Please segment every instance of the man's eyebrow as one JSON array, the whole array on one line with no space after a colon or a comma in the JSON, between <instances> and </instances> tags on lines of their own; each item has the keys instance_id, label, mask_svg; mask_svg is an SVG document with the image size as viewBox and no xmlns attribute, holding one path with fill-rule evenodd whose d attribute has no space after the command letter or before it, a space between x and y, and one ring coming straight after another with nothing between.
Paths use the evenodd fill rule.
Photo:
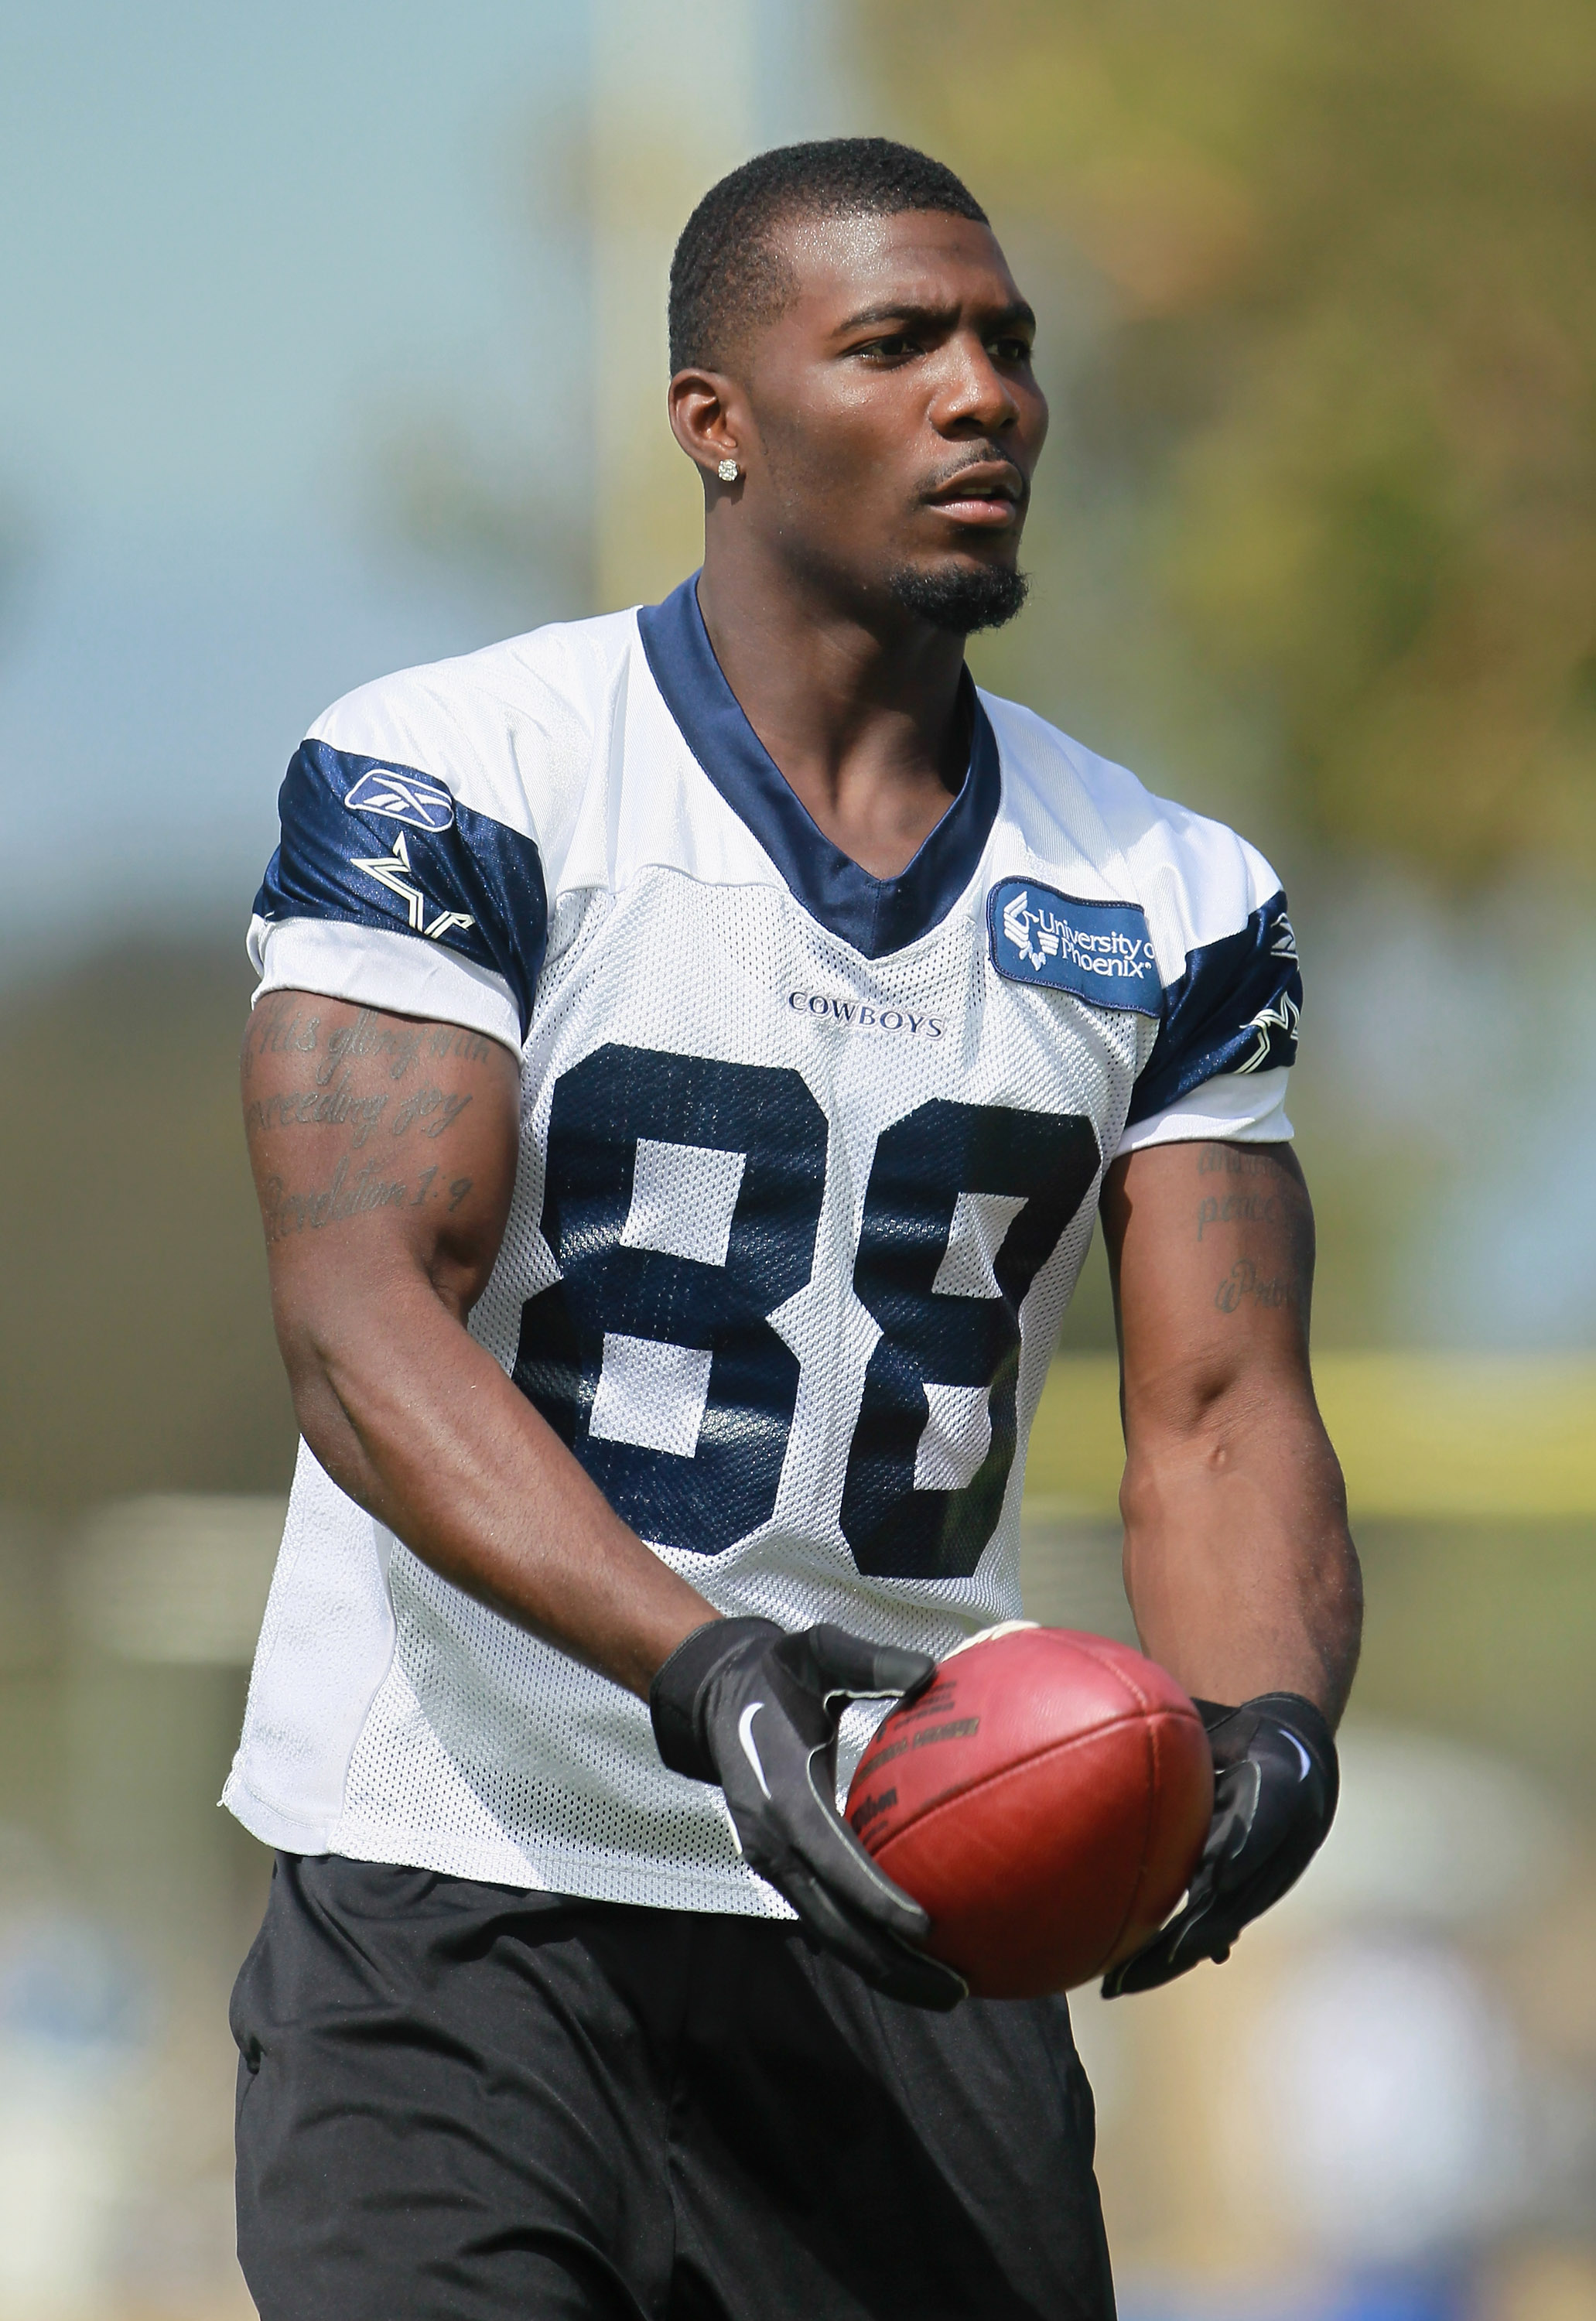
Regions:
<instances>
[{"instance_id":1,"label":"man's eyebrow","mask_svg":"<svg viewBox=\"0 0 1596 2321\"><path fill-rule=\"evenodd\" d=\"M933 305L907 301L888 301L857 311L835 327L837 334L890 323L935 329L946 328L955 321L959 310L952 305ZM1022 324L1035 332L1037 318L1026 301L1017 299L982 324L987 332L996 333Z\"/></svg>"}]
</instances>

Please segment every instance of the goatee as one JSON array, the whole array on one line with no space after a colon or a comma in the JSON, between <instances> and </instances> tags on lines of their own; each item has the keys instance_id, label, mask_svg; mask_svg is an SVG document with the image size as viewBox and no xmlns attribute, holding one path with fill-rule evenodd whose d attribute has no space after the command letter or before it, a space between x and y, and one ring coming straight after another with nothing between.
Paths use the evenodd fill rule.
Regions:
<instances>
[{"instance_id":1,"label":"goatee","mask_svg":"<svg viewBox=\"0 0 1596 2321\"><path fill-rule=\"evenodd\" d=\"M939 629L962 635L1006 623L1019 613L1030 590L1027 578L1017 569L993 566L927 572L904 567L887 577L888 594L905 610Z\"/></svg>"}]
</instances>

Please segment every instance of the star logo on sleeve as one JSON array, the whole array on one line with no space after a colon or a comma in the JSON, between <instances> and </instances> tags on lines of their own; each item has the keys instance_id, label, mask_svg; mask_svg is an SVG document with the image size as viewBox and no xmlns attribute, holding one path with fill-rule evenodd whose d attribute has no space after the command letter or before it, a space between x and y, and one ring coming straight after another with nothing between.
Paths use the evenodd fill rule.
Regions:
<instances>
[{"instance_id":1,"label":"star logo on sleeve","mask_svg":"<svg viewBox=\"0 0 1596 2321\"><path fill-rule=\"evenodd\" d=\"M452 929L470 930L476 923L470 915L445 910L428 919L429 904L415 878L405 834L401 831L388 854L372 858L351 858L352 867L365 873L406 904L411 930L436 941Z\"/></svg>"},{"instance_id":2,"label":"star logo on sleeve","mask_svg":"<svg viewBox=\"0 0 1596 2321\"><path fill-rule=\"evenodd\" d=\"M1301 1007L1284 992L1250 1019L1246 1028L1257 1033L1257 1042L1245 1058L1231 1068L1238 1075L1292 1063L1295 1056Z\"/></svg>"}]
</instances>

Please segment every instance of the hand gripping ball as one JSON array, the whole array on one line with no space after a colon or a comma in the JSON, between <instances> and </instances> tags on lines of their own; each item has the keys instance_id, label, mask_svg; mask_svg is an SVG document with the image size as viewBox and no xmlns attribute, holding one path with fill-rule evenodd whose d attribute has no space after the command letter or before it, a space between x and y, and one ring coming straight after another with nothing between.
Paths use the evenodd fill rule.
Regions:
<instances>
[{"instance_id":1,"label":"hand gripping ball","mask_svg":"<svg viewBox=\"0 0 1596 2321\"><path fill-rule=\"evenodd\" d=\"M1157 1664L1101 1636L1012 1622L978 1635L944 1660L929 1689L885 1718L855 1770L846 1807L848 1822L879 1865L930 1913L928 1951L962 1971L976 1996L1013 1998L1066 1989L1095 1978L1148 1940L1179 1901L1203 1848L1213 1810L1213 1770L1206 1734L1192 1702Z\"/></svg>"}]
</instances>

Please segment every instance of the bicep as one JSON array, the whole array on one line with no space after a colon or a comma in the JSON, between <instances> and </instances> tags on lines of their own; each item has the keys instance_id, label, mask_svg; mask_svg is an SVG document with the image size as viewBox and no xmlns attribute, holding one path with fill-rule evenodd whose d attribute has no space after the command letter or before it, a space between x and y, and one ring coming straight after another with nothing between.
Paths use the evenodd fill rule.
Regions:
<instances>
[{"instance_id":1,"label":"bicep","mask_svg":"<svg viewBox=\"0 0 1596 2321\"><path fill-rule=\"evenodd\" d=\"M516 1168L519 1088L517 1061L503 1045L461 1026L389 1014L299 990L273 991L257 1006L243 1042L241 1072L244 1120L265 1233L279 1332L287 1339L314 1313L405 1276L421 1276L461 1319L487 1284L505 1227Z\"/></svg>"},{"instance_id":2,"label":"bicep","mask_svg":"<svg viewBox=\"0 0 1596 2321\"><path fill-rule=\"evenodd\" d=\"M1261 1392L1309 1392L1308 1331L1314 1257L1313 1215L1302 1173L1290 1144L1202 1142L1154 1145L1115 1161L1105 1183L1102 1215L1119 1323L1127 1443L1146 1428L1194 1426L1218 1399L1252 1386Z\"/></svg>"}]
</instances>

